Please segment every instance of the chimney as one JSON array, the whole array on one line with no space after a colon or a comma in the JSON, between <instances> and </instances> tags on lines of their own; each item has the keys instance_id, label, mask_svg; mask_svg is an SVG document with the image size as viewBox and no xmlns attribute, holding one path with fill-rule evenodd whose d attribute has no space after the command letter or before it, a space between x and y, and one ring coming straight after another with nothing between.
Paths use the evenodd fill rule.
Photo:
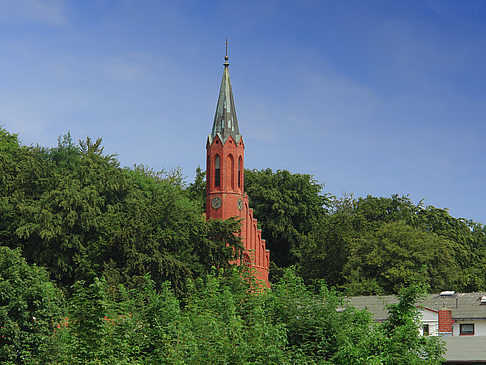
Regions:
<instances>
[{"instance_id":1,"label":"chimney","mask_svg":"<svg viewBox=\"0 0 486 365\"><path fill-rule=\"evenodd\" d=\"M438 312L438 313L439 335L444 336L452 336L453 330L453 324L454 322L452 318L452 310L444 308L440 308Z\"/></svg>"}]
</instances>

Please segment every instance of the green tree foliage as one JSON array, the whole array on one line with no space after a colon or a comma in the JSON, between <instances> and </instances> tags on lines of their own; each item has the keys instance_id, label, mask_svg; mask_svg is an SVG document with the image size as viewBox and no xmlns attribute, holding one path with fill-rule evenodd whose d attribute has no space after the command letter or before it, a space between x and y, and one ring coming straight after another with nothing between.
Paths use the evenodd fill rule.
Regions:
<instances>
[{"instance_id":1,"label":"green tree foliage","mask_svg":"<svg viewBox=\"0 0 486 365\"><path fill-rule=\"evenodd\" d=\"M293 363L311 364L316 363L331 364L342 363L336 360L351 357L355 360L363 355L359 350L353 355L344 353L348 351L350 342L357 349L365 349L361 341L366 341L367 336L371 334L372 323L368 313L356 311L352 308L346 307L333 291L329 291L323 284L317 288L317 294L313 291L308 290L303 281L295 275L293 271L287 269L279 282L273 285L269 298L269 314L275 322L284 325L287 330L287 349Z\"/></svg>"},{"instance_id":2,"label":"green tree foliage","mask_svg":"<svg viewBox=\"0 0 486 365\"><path fill-rule=\"evenodd\" d=\"M0 362L4 364L31 363L43 364L50 351L50 339L55 325L62 315L63 298L62 292L51 283L45 270L34 265L28 265L18 249L12 250L6 247L0 246Z\"/></svg>"},{"instance_id":3,"label":"green tree foliage","mask_svg":"<svg viewBox=\"0 0 486 365\"><path fill-rule=\"evenodd\" d=\"M94 282L88 286L84 281L77 281L73 287L73 294L70 300L69 315L63 323L64 327L68 327L69 335L64 338L67 342L67 346L69 350L69 356L64 356L64 361L75 364L102 363L107 360L109 356L107 342L107 331L103 320L107 307L104 282L95 278ZM58 332L62 332L60 326Z\"/></svg>"},{"instance_id":4,"label":"green tree foliage","mask_svg":"<svg viewBox=\"0 0 486 365\"><path fill-rule=\"evenodd\" d=\"M187 279L209 271L212 266L223 268L229 266L228 261L238 254L241 245L235 233L239 228L237 221L206 222L197 203L187 197L180 172L156 173L142 166L131 169L121 169L114 155L104 155L100 139L94 141L89 138L75 145L68 134L60 139L57 148L22 147L15 136L0 130L0 160L2 171L0 183L0 241L11 247L20 247L27 261L46 267L56 281L67 289L77 280L91 281L103 273L111 284L131 282L149 273L156 282L170 280L176 290L181 291Z\"/></svg>"},{"instance_id":5,"label":"green tree foliage","mask_svg":"<svg viewBox=\"0 0 486 365\"><path fill-rule=\"evenodd\" d=\"M245 189L251 200L251 204L262 228L263 236L266 240L271 253L271 261L279 267L287 267L297 262L300 253L301 243L304 237L311 232L318 223L326 214L326 207L328 203L328 198L321 194L322 186L311 175L301 174L293 174L286 170L278 170L274 172L270 169L263 170L245 170Z\"/></svg>"},{"instance_id":6,"label":"green tree foliage","mask_svg":"<svg viewBox=\"0 0 486 365\"><path fill-rule=\"evenodd\" d=\"M139 287L128 290L119 285L117 296L107 295L103 281L96 281L87 287L80 282L76 283L71 303L69 322L54 334L57 351L54 362L88 364L182 364L213 364L286 363L285 350L285 329L269 322L263 309L264 299L261 295L252 294L248 281L241 278L242 272L232 271L226 275L209 275L195 280L183 304L167 282L163 283L158 291L152 279L145 277Z\"/></svg>"},{"instance_id":7,"label":"green tree foliage","mask_svg":"<svg viewBox=\"0 0 486 365\"><path fill-rule=\"evenodd\" d=\"M421 209L421 202L417 206L406 196L400 196L396 194L391 197L392 198L367 196L366 198L360 198L353 202L352 202L354 214L361 215L370 225L375 227L381 223L396 222L403 222L409 224L413 223L415 214Z\"/></svg>"},{"instance_id":8,"label":"green tree foliage","mask_svg":"<svg viewBox=\"0 0 486 365\"><path fill-rule=\"evenodd\" d=\"M474 222L452 217L447 211L430 206L424 208L421 203L414 205L408 197L394 195L389 198L368 197L356 199L350 196L332 201L330 214L322 218L302 243L300 260L297 264L300 273L307 282L323 278L331 285L347 289L350 294L397 293L400 288L415 280L428 283L433 291L449 290L466 291L477 291L486 289L484 266L486 261L485 230L483 225Z\"/></svg>"},{"instance_id":9,"label":"green tree foliage","mask_svg":"<svg viewBox=\"0 0 486 365\"><path fill-rule=\"evenodd\" d=\"M484 264L486 263L486 230L485 226L476 222L462 218L458 219L451 216L447 210L430 206L419 211L416 226L427 232L431 232L457 243L455 255L456 261L461 266L461 271L460 282L454 289L465 291L477 291L486 290L486 268Z\"/></svg>"},{"instance_id":10,"label":"green tree foliage","mask_svg":"<svg viewBox=\"0 0 486 365\"><path fill-rule=\"evenodd\" d=\"M420 336L419 333L420 322L419 317L419 311L415 304L418 300L426 294L425 286L416 284L402 288L398 295L399 302L388 306L389 319L382 326L384 337L383 363L388 364L406 365L411 364L436 364L441 363L445 348L444 343L437 337Z\"/></svg>"},{"instance_id":11,"label":"green tree foliage","mask_svg":"<svg viewBox=\"0 0 486 365\"><path fill-rule=\"evenodd\" d=\"M283 277L270 291L256 291L251 289L254 284L246 271L232 270L224 275L220 272L198 278L192 284L184 300L178 299L168 281L156 288L153 281L145 277L138 288L127 289L120 284L116 295L107 295L102 279L89 285L77 282L70 304L70 319L59 327L53 336L57 351L53 354L52 363L115 364L383 364L438 364L443 350L441 342L419 336L415 306L415 289L407 289L396 305L390 308L390 323L377 324L372 321L369 313L349 307L344 299L322 284L314 290L309 290L292 270L285 270Z\"/></svg>"},{"instance_id":12,"label":"green tree foliage","mask_svg":"<svg viewBox=\"0 0 486 365\"><path fill-rule=\"evenodd\" d=\"M452 241L432 233L424 232L401 223L392 222L384 224L378 229L352 241L349 259L344 269L348 276L351 292L358 294L368 294L374 286L379 295L381 290L387 293L398 292L403 285L407 286L414 282L419 282L428 284L434 292L457 286L459 268L454 259L455 245Z\"/></svg>"},{"instance_id":13,"label":"green tree foliage","mask_svg":"<svg viewBox=\"0 0 486 365\"><path fill-rule=\"evenodd\" d=\"M332 286L338 286L343 284L345 280L343 269L349 259L351 247L350 244L353 239L359 238L363 229L368 223L363 216L339 210L320 220L316 226L309 234L304 244L301 244L301 259L298 264L299 272L302 277L308 282L317 279L325 279L328 284Z\"/></svg>"}]
</instances>

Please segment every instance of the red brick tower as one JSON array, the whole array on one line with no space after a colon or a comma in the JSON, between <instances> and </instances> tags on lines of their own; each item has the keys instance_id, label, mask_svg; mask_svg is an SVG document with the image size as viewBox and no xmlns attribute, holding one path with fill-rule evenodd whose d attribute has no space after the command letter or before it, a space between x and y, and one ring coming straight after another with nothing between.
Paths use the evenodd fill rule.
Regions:
<instances>
[{"instance_id":1,"label":"red brick tower","mask_svg":"<svg viewBox=\"0 0 486 365\"><path fill-rule=\"evenodd\" d=\"M258 278L262 280L268 285L269 251L265 247L265 240L261 240L261 230L257 228L257 221L253 216L253 211L249 206L249 200L247 195L244 191L244 143L239 131L229 73L228 55L225 59L223 76L212 131L207 140L206 199L206 219L227 219L231 217L241 218L241 236L245 251L245 259L251 267L255 268Z\"/></svg>"}]
</instances>

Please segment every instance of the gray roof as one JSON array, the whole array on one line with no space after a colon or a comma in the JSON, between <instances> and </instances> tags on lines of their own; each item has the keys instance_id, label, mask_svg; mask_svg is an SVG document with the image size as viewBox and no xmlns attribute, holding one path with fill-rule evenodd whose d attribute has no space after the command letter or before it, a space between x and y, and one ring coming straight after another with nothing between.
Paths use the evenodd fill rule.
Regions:
<instances>
[{"instance_id":1,"label":"gray roof","mask_svg":"<svg viewBox=\"0 0 486 365\"><path fill-rule=\"evenodd\" d=\"M486 336L448 336L446 337L442 337L446 344L446 350L445 359L449 362L456 361L463 362L467 361L476 362L486 362Z\"/></svg>"},{"instance_id":2,"label":"gray roof","mask_svg":"<svg viewBox=\"0 0 486 365\"><path fill-rule=\"evenodd\" d=\"M458 320L481 319L486 319L486 304L480 304L481 297L486 296L486 293L456 293L451 296L442 296L438 294L430 294L418 302L418 306L436 311L441 308L451 309L453 319ZM345 300L358 309L366 309L373 314L374 319L380 321L385 320L388 316L387 310L384 308L386 304L397 303L397 298L392 295L385 296L367 296L349 297Z\"/></svg>"},{"instance_id":3,"label":"gray roof","mask_svg":"<svg viewBox=\"0 0 486 365\"><path fill-rule=\"evenodd\" d=\"M374 319L378 321L383 321L388 318L388 313L385 307L389 304L396 303L398 299L392 295L388 295L386 296L365 296L349 297L344 300L350 303L354 307L361 310L364 309L368 310L373 316Z\"/></svg>"},{"instance_id":4,"label":"gray roof","mask_svg":"<svg viewBox=\"0 0 486 365\"><path fill-rule=\"evenodd\" d=\"M224 64L224 69L216 111L211 134L209 136L209 143L212 143L213 140L217 135L223 144L224 144L230 135L231 135L237 144L241 137L239 130L232 90L229 73L229 64L227 61L227 57L225 57L226 61Z\"/></svg>"}]
</instances>

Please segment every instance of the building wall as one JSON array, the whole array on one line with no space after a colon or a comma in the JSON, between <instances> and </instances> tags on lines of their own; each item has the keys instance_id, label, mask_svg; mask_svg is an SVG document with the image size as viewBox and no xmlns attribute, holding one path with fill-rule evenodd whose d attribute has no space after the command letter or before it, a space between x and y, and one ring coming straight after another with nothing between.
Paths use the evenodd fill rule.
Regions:
<instances>
[{"instance_id":1,"label":"building wall","mask_svg":"<svg viewBox=\"0 0 486 365\"><path fill-rule=\"evenodd\" d=\"M230 135L224 145L217 135L212 142L208 141L207 147L206 200L206 219L226 219L235 217L241 220L241 230L239 234L243 243L245 254L244 262L255 269L257 278L265 282L269 286L268 276L269 268L269 250L266 250L266 242L261 238L262 231L258 229L257 222L253 215L253 211L249 206L249 199L244 190L244 145L242 139L237 144ZM220 160L220 183L218 187L215 183L215 160L217 155ZM214 208L211 203L215 197L221 198L222 202L220 207ZM240 199L242 204L237 204ZM238 261L234 263L241 264Z\"/></svg>"},{"instance_id":2,"label":"building wall","mask_svg":"<svg viewBox=\"0 0 486 365\"><path fill-rule=\"evenodd\" d=\"M249 208L249 200L246 194L241 199L243 200L244 208L241 212L243 214L239 217L243 219L241 223L241 235L246 254L248 255L250 267L255 268L257 279L265 281L268 287L269 252L266 248L266 242L261 237L262 230L258 229L257 221L253 216L253 209Z\"/></svg>"},{"instance_id":3,"label":"building wall","mask_svg":"<svg viewBox=\"0 0 486 365\"><path fill-rule=\"evenodd\" d=\"M423 325L428 324L429 326L429 336L439 336L438 325L438 313L432 310L425 309L420 311L422 325L420 329L420 334L423 335ZM455 319L453 325L453 329L452 336L461 336L460 331L460 324L474 324L474 336L486 336L486 320L475 319L473 320L459 320ZM461 335L466 337L471 335Z\"/></svg>"},{"instance_id":4,"label":"building wall","mask_svg":"<svg viewBox=\"0 0 486 365\"><path fill-rule=\"evenodd\" d=\"M477 320L457 320L454 322L453 329L453 336L460 336L460 324L469 324L473 323L474 325L474 336L486 336L486 320L479 320L475 319ZM466 337L468 335L462 335Z\"/></svg>"},{"instance_id":5,"label":"building wall","mask_svg":"<svg viewBox=\"0 0 486 365\"><path fill-rule=\"evenodd\" d=\"M438 313L435 311L425 309L420 311L421 321L422 321L422 325L420 329L420 334L423 335L423 325L429 325L429 335L432 336L438 336Z\"/></svg>"}]
</instances>

